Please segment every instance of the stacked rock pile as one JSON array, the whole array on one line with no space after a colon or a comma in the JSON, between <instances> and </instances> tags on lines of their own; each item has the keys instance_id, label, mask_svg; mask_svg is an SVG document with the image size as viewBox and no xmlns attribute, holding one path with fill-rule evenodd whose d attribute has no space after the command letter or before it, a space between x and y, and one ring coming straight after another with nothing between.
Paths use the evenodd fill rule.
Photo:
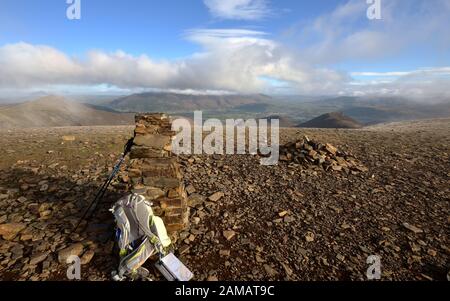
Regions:
<instances>
[{"instance_id":1,"label":"stacked rock pile","mask_svg":"<svg viewBox=\"0 0 450 301\"><path fill-rule=\"evenodd\" d=\"M187 197L177 157L171 153L171 146L172 138L175 134L171 129L171 121L169 117L164 114L156 113L149 114L138 114L135 119L136 123L134 144L130 154L130 163L128 169L128 174L132 184L133 190L144 195L149 200L153 203L153 209L155 214L162 217L169 233L182 230L188 226L189 216L189 210Z\"/></svg>"},{"instance_id":2,"label":"stacked rock pile","mask_svg":"<svg viewBox=\"0 0 450 301\"><path fill-rule=\"evenodd\" d=\"M314 141L305 136L302 140L288 143L280 148L280 161L290 163L302 165L303 167L308 168L316 166L321 167L326 171L332 170L338 172L356 173L369 171L363 164L362 164L350 153L339 150L334 146L328 143L324 144Z\"/></svg>"}]
</instances>

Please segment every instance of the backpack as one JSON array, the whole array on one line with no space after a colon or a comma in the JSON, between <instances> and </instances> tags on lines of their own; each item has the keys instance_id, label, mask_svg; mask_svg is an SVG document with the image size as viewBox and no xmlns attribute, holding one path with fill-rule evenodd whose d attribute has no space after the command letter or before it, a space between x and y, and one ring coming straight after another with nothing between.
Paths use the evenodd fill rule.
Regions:
<instances>
[{"instance_id":1,"label":"backpack","mask_svg":"<svg viewBox=\"0 0 450 301\"><path fill-rule=\"evenodd\" d=\"M146 261L150 257L155 254L159 255L160 259L167 254L167 248L171 245L171 241L167 234L163 221L160 217L154 216L152 208L152 204L141 195L135 194L131 194L117 201L111 210L115 218L116 224L116 240L119 248L120 262L117 274L120 278L135 273Z\"/></svg>"}]
</instances>

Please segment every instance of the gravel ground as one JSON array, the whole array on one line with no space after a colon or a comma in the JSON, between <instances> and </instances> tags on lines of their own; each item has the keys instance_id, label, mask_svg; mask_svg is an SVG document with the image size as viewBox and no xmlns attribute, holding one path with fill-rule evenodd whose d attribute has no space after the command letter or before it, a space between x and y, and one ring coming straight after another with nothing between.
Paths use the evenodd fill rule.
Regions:
<instances>
[{"instance_id":1,"label":"gravel ground","mask_svg":"<svg viewBox=\"0 0 450 301\"><path fill-rule=\"evenodd\" d=\"M199 280L366 280L367 256L380 255L383 280L444 280L450 267L449 255L450 119L381 125L359 130L282 129L281 143L296 141L305 135L323 143L330 143L342 150L353 153L370 171L356 174L328 171L315 167L306 168L282 162L277 166L260 166L257 156L197 156L181 158L185 179L190 192L191 230L181 233L176 241L177 253ZM6 131L0 131L3 154L0 160L0 233L5 234L0 240L0 279L43 280L65 279L67 264L59 262L63 248L75 248L83 260L82 274L88 280L106 280L118 261L112 254L112 217L107 210L115 200L127 191L127 178L123 172L113 184L95 216L84 231L79 234L70 234L73 225L102 182L132 132L133 127L80 127ZM7 233L17 233L11 237L4 237Z\"/></svg>"}]
</instances>

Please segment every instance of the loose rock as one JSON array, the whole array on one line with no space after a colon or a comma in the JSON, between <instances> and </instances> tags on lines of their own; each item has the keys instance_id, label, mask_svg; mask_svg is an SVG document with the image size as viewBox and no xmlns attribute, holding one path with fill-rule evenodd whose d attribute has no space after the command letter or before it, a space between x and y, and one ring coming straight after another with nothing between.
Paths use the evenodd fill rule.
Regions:
<instances>
[{"instance_id":1,"label":"loose rock","mask_svg":"<svg viewBox=\"0 0 450 301\"><path fill-rule=\"evenodd\" d=\"M227 231L223 231L223 235L226 239L227 240L229 241L230 240L236 235L236 232L232 230L225 230Z\"/></svg>"},{"instance_id":2,"label":"loose rock","mask_svg":"<svg viewBox=\"0 0 450 301\"><path fill-rule=\"evenodd\" d=\"M8 224L4 224L0 225L0 235L6 240L10 240L14 239L15 236L24 229L26 228L26 225L21 223L12 223Z\"/></svg>"},{"instance_id":3,"label":"loose rock","mask_svg":"<svg viewBox=\"0 0 450 301\"><path fill-rule=\"evenodd\" d=\"M210 201L215 202L216 202L221 199L224 195L224 193L222 192L217 192L215 193L208 198Z\"/></svg>"},{"instance_id":4,"label":"loose rock","mask_svg":"<svg viewBox=\"0 0 450 301\"><path fill-rule=\"evenodd\" d=\"M84 248L82 244L80 243L76 243L58 252L58 260L61 264L62 263L66 264L66 260L72 255L79 256L82 254Z\"/></svg>"},{"instance_id":5,"label":"loose rock","mask_svg":"<svg viewBox=\"0 0 450 301\"><path fill-rule=\"evenodd\" d=\"M403 226L407 229L415 233L416 234L424 233L423 232L423 230L413 225L411 225L408 223L403 223Z\"/></svg>"}]
</instances>

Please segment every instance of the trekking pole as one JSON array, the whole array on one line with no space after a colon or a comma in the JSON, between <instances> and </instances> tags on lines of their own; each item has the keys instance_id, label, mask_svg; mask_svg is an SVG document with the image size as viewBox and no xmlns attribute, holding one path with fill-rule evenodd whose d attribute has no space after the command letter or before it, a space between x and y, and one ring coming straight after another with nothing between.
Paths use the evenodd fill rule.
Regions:
<instances>
[{"instance_id":1,"label":"trekking pole","mask_svg":"<svg viewBox=\"0 0 450 301\"><path fill-rule=\"evenodd\" d=\"M126 156L131 150L134 140L134 138L130 138L124 147L124 150L119 160L116 165L115 165L111 174L107 179L102 186L98 191L95 197L86 209L82 216L70 234L74 233L79 227L83 220L90 218L96 209L99 202L103 197L106 192L108 187L116 175L119 171L121 166L124 161Z\"/></svg>"}]
</instances>

